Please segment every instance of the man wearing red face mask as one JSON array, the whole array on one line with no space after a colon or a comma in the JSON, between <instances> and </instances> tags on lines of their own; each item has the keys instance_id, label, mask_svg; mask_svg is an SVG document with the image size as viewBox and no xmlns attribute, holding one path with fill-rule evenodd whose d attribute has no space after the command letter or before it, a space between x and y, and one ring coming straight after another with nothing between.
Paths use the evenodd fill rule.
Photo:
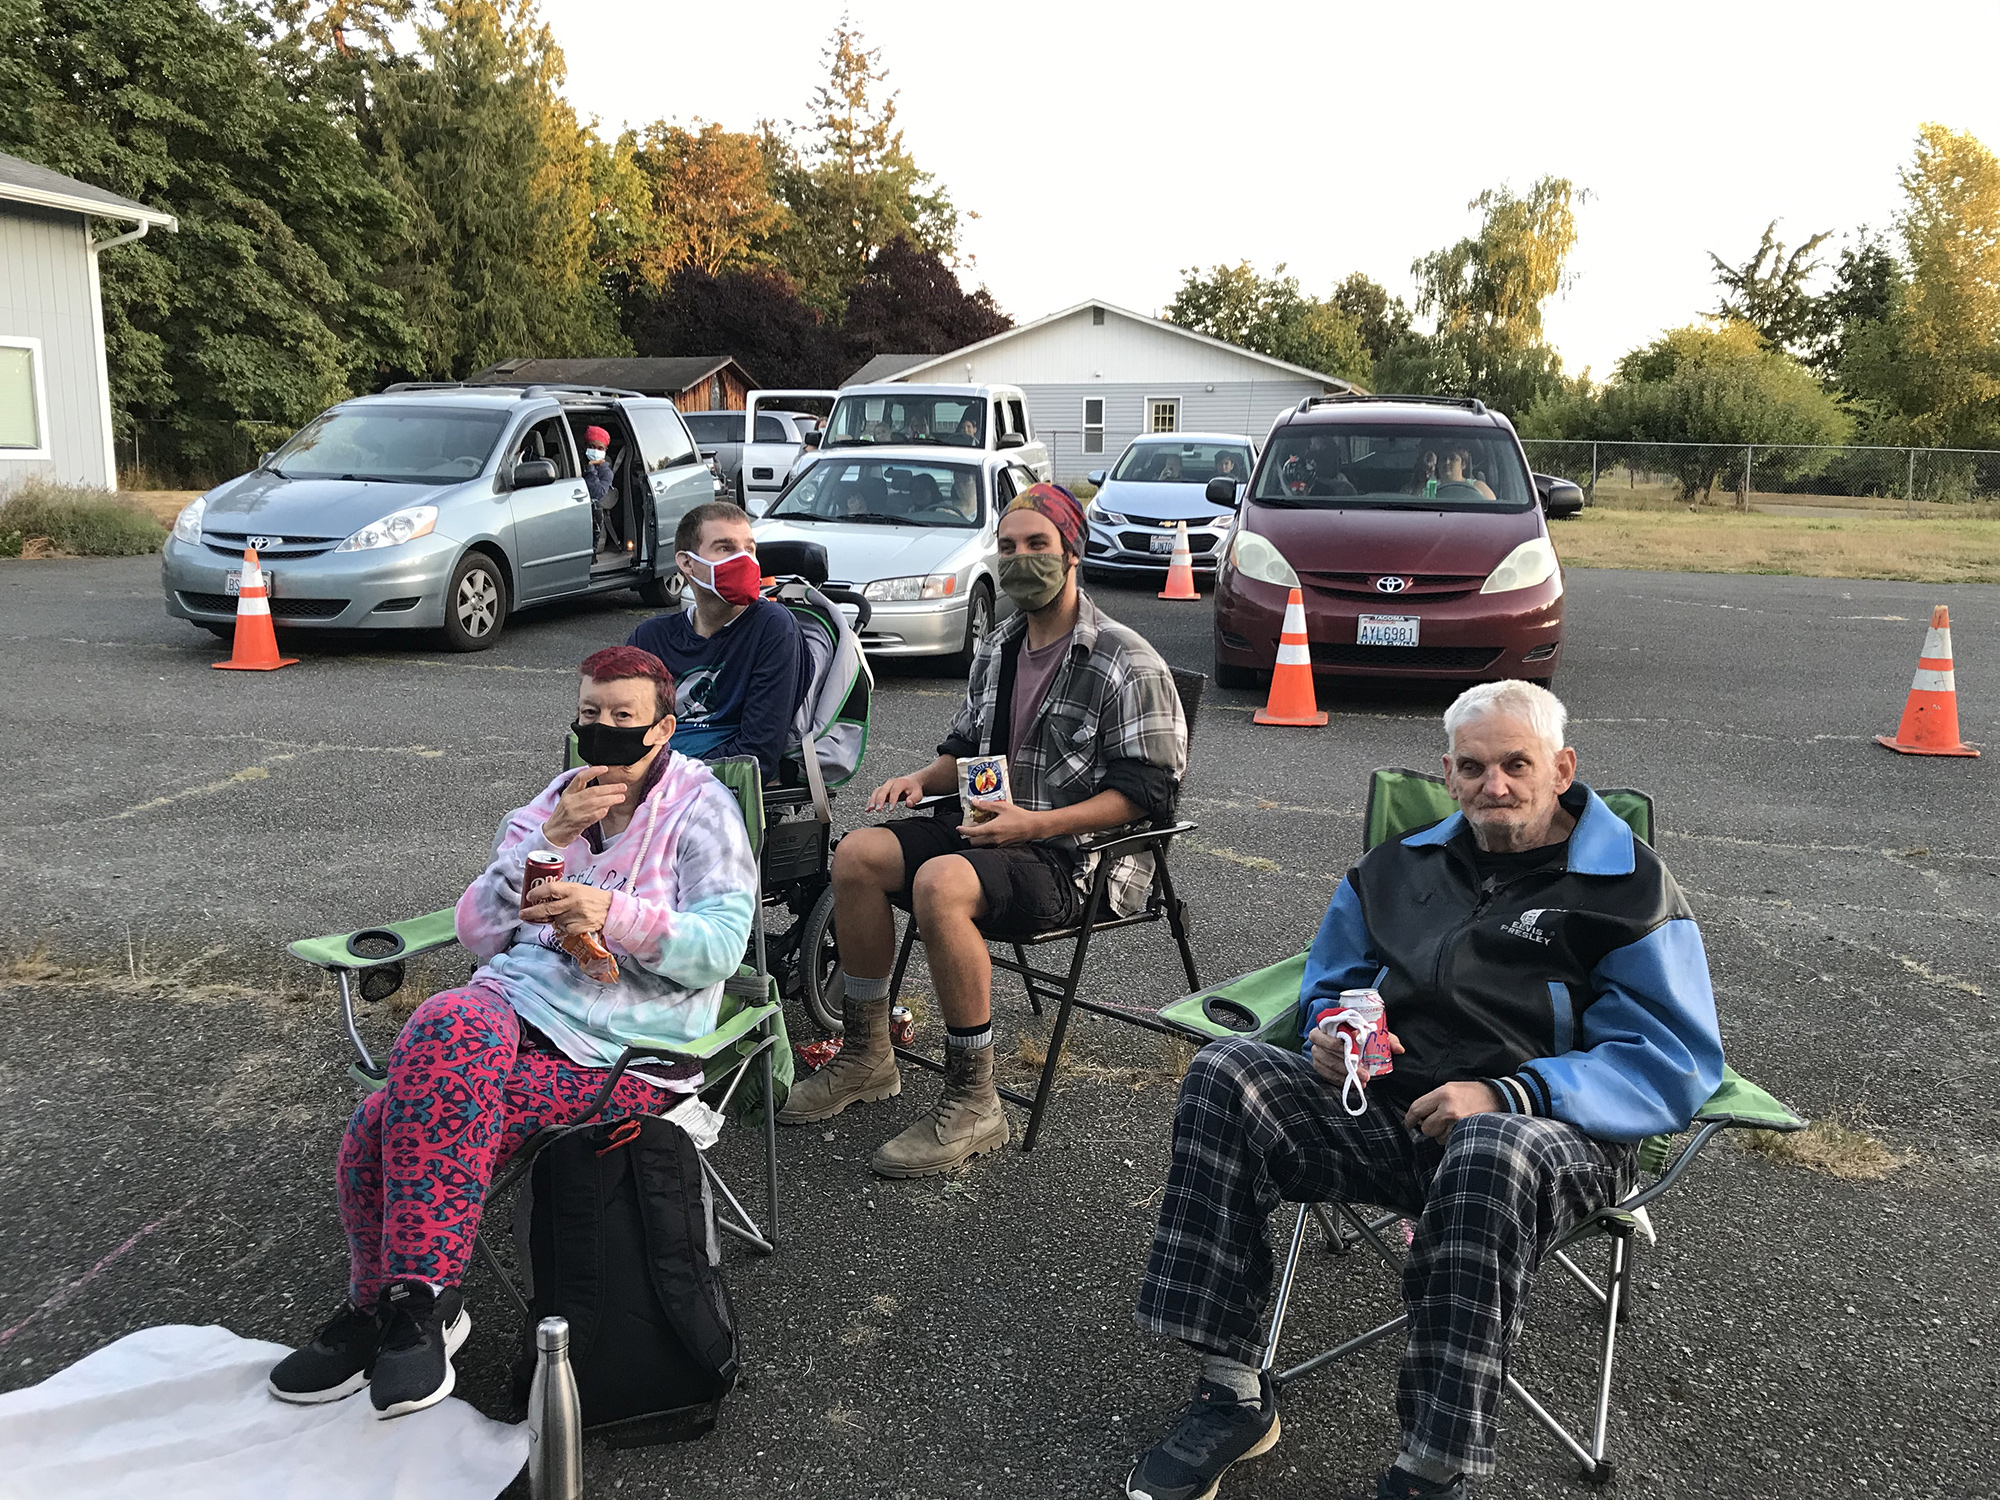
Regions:
<instances>
[{"instance_id":1,"label":"man wearing red face mask","mask_svg":"<svg viewBox=\"0 0 2000 1500\"><path fill-rule=\"evenodd\" d=\"M677 563L692 601L687 609L645 620L626 642L655 654L669 667L678 687L672 749L691 758L710 759L752 754L760 760L767 781L775 777L809 679L809 666L798 626L785 606L759 597L760 574L748 515L732 502L716 501L695 506L680 519L676 534Z\"/></svg>"}]
</instances>

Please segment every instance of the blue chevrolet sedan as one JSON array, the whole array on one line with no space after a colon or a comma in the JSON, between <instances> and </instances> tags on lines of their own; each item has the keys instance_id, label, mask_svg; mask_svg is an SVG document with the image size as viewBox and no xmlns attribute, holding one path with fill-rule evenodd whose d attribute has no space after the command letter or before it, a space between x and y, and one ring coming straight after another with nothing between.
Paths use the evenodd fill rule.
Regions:
<instances>
[{"instance_id":1,"label":"blue chevrolet sedan","mask_svg":"<svg viewBox=\"0 0 2000 1500\"><path fill-rule=\"evenodd\" d=\"M1257 445L1246 435L1213 433L1144 434L1130 442L1111 471L1096 470L1087 477L1098 490L1085 509L1089 528L1085 558L1086 574L1163 570L1169 565L1178 521L1186 521L1194 571L1213 574L1233 512L1205 496L1210 479L1225 478L1235 482L1239 499L1257 458Z\"/></svg>"}]
</instances>

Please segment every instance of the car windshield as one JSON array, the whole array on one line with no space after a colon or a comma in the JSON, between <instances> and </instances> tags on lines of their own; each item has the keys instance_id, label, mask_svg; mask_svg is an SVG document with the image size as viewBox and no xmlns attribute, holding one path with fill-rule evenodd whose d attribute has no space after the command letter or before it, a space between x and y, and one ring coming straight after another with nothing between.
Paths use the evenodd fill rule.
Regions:
<instances>
[{"instance_id":1,"label":"car windshield","mask_svg":"<svg viewBox=\"0 0 2000 1500\"><path fill-rule=\"evenodd\" d=\"M819 461L796 476L765 516L770 519L822 522L973 528L980 522L983 490L979 466L953 463L915 463L905 460L837 459Z\"/></svg>"},{"instance_id":2,"label":"car windshield","mask_svg":"<svg viewBox=\"0 0 2000 1500\"><path fill-rule=\"evenodd\" d=\"M979 448L985 447L985 399L974 395L876 394L843 395L833 409L822 446L827 448L868 444L931 444Z\"/></svg>"},{"instance_id":3,"label":"car windshield","mask_svg":"<svg viewBox=\"0 0 2000 1500\"><path fill-rule=\"evenodd\" d=\"M1338 426L1300 426L1275 435L1258 469L1252 496L1263 504L1312 508L1411 508L1457 510L1520 510L1536 502L1516 447L1504 434L1488 429L1401 426L1366 427L1344 423Z\"/></svg>"},{"instance_id":4,"label":"car windshield","mask_svg":"<svg viewBox=\"0 0 2000 1500\"><path fill-rule=\"evenodd\" d=\"M1114 481L1182 483L1204 485L1213 477L1227 477L1240 484L1247 481L1251 467L1249 448L1241 444L1177 441L1173 442L1137 442L1128 447L1111 477Z\"/></svg>"},{"instance_id":5,"label":"car windshield","mask_svg":"<svg viewBox=\"0 0 2000 1500\"><path fill-rule=\"evenodd\" d=\"M744 429L744 414L739 411L733 412L710 412L682 413L683 419L698 445L711 446L742 441Z\"/></svg>"},{"instance_id":6,"label":"car windshield","mask_svg":"<svg viewBox=\"0 0 2000 1500\"><path fill-rule=\"evenodd\" d=\"M372 406L334 409L309 423L278 451L264 468L292 479L359 479L406 483L448 482L473 478L482 473L507 420L507 412Z\"/></svg>"}]
</instances>

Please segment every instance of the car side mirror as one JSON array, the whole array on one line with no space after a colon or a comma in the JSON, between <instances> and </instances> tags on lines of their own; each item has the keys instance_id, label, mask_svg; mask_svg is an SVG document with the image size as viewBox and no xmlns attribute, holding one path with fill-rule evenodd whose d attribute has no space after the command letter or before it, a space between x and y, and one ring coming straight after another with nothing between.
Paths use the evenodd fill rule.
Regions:
<instances>
[{"instance_id":1,"label":"car side mirror","mask_svg":"<svg viewBox=\"0 0 2000 1500\"><path fill-rule=\"evenodd\" d=\"M1102 488L1106 480L1107 475L1105 470L1100 469L1091 471L1087 475L1087 480L1093 487Z\"/></svg>"},{"instance_id":2,"label":"car side mirror","mask_svg":"<svg viewBox=\"0 0 2000 1500\"><path fill-rule=\"evenodd\" d=\"M544 486L554 483L557 478L556 464L546 459L531 459L516 464L511 473L511 487L517 490Z\"/></svg>"},{"instance_id":3,"label":"car side mirror","mask_svg":"<svg viewBox=\"0 0 2000 1500\"><path fill-rule=\"evenodd\" d=\"M1237 506L1238 483L1226 476L1215 476L1207 482L1204 492L1206 500L1211 504L1233 508Z\"/></svg>"},{"instance_id":4,"label":"car side mirror","mask_svg":"<svg viewBox=\"0 0 2000 1500\"><path fill-rule=\"evenodd\" d=\"M275 455L276 450L272 450L262 453L257 467L260 469L267 469Z\"/></svg>"},{"instance_id":5,"label":"car side mirror","mask_svg":"<svg viewBox=\"0 0 2000 1500\"><path fill-rule=\"evenodd\" d=\"M1024 447L1027 443L1023 434L1016 432L1009 432L999 435L996 445L998 449L1011 449Z\"/></svg>"},{"instance_id":6,"label":"car side mirror","mask_svg":"<svg viewBox=\"0 0 2000 1500\"><path fill-rule=\"evenodd\" d=\"M802 436L803 447L808 450L817 450L820 446L822 434L814 430L805 432Z\"/></svg>"}]
</instances>

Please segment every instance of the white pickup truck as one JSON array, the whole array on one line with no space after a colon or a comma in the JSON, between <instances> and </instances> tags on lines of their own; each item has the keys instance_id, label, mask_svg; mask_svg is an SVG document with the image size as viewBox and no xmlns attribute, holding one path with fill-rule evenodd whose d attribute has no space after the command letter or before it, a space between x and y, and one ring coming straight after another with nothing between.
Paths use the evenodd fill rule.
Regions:
<instances>
[{"instance_id":1,"label":"white pickup truck","mask_svg":"<svg viewBox=\"0 0 2000 1500\"><path fill-rule=\"evenodd\" d=\"M840 394L834 391L751 391L744 411L691 412L682 414L703 458L713 459L724 491L754 517L767 508L802 455L819 444L821 418L791 407L810 405L825 407Z\"/></svg>"},{"instance_id":2,"label":"white pickup truck","mask_svg":"<svg viewBox=\"0 0 2000 1500\"><path fill-rule=\"evenodd\" d=\"M1053 466L1046 444L1034 435L1024 395L1019 388L999 385L927 385L890 383L842 388L819 444L824 449L890 444L970 448L990 452L1005 452L1041 480L1053 480Z\"/></svg>"}]
</instances>

